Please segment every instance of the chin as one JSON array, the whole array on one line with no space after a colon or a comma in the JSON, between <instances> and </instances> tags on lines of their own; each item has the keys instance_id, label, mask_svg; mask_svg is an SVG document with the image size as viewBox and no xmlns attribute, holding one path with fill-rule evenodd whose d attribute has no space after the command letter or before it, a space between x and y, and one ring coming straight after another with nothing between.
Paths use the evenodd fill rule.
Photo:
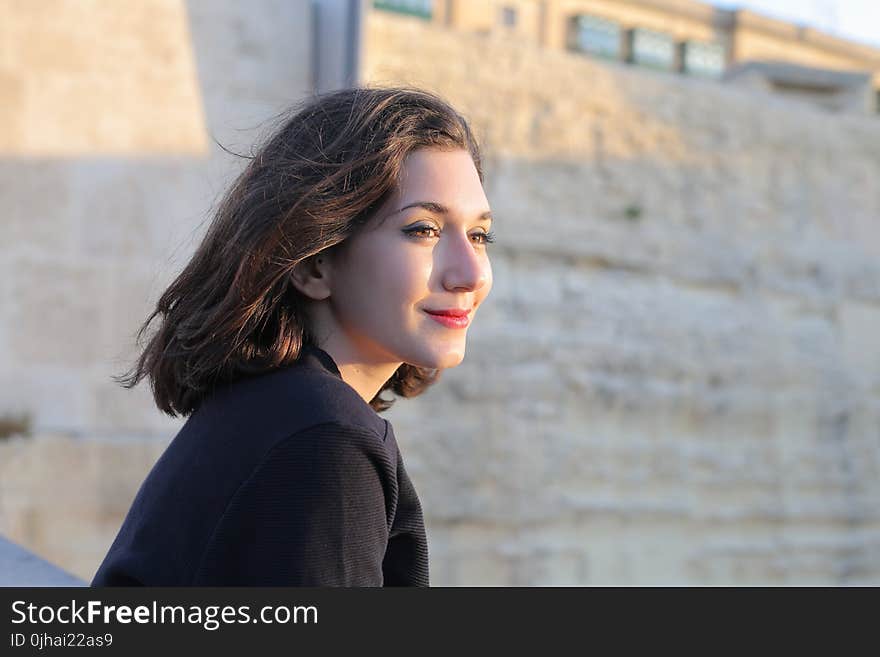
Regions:
<instances>
[{"instance_id":1,"label":"chin","mask_svg":"<svg viewBox=\"0 0 880 657\"><path fill-rule=\"evenodd\" d=\"M436 369L446 369L455 367L461 364L464 358L464 352L447 352L449 353L439 354L433 359L436 364L429 366Z\"/></svg>"},{"instance_id":2,"label":"chin","mask_svg":"<svg viewBox=\"0 0 880 657\"><path fill-rule=\"evenodd\" d=\"M412 366L429 369L444 369L456 367L463 362L465 354L465 347L464 340L455 341L430 339L420 339L413 345L413 349L400 350L401 360Z\"/></svg>"},{"instance_id":3,"label":"chin","mask_svg":"<svg viewBox=\"0 0 880 657\"><path fill-rule=\"evenodd\" d=\"M433 369L446 369L455 367L463 361L464 354L456 352L422 354L419 358L415 358L407 360L407 364L422 368Z\"/></svg>"}]
</instances>

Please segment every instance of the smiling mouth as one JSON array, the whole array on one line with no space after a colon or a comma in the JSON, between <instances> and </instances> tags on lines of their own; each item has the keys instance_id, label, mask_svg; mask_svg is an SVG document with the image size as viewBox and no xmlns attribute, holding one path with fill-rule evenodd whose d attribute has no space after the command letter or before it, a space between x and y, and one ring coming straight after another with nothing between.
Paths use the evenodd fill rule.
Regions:
<instances>
[{"instance_id":1,"label":"smiling mouth","mask_svg":"<svg viewBox=\"0 0 880 657\"><path fill-rule=\"evenodd\" d=\"M470 322L469 311L462 315L455 315L448 313L436 313L425 310L425 313L434 320L448 328L457 329L466 328Z\"/></svg>"},{"instance_id":2,"label":"smiling mouth","mask_svg":"<svg viewBox=\"0 0 880 657\"><path fill-rule=\"evenodd\" d=\"M472 310L472 308L464 310L460 309L456 309L441 311L436 311L424 309L425 312L431 315L437 316L454 317L459 318L468 317Z\"/></svg>"}]
</instances>

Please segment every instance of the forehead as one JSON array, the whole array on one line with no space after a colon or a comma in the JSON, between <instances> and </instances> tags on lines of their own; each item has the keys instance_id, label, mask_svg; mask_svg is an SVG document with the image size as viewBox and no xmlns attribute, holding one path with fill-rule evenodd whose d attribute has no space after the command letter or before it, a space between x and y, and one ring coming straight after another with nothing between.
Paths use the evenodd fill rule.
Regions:
<instances>
[{"instance_id":1,"label":"forehead","mask_svg":"<svg viewBox=\"0 0 880 657\"><path fill-rule=\"evenodd\" d=\"M365 230L371 232L386 225L394 225L394 219L405 218L418 209L402 210L407 205L424 202L435 203L444 207L468 220L489 211L490 207L469 151L462 149L449 150L429 149L419 149L408 154L405 158L393 191L383 205L376 212Z\"/></svg>"},{"instance_id":2,"label":"forehead","mask_svg":"<svg viewBox=\"0 0 880 657\"><path fill-rule=\"evenodd\" d=\"M400 203L396 207L415 201L435 201L450 207L453 211L476 212L488 209L488 203L475 166L469 152L463 149L448 150L428 149L419 149L408 154L404 160L396 191L392 198L393 203Z\"/></svg>"}]
</instances>

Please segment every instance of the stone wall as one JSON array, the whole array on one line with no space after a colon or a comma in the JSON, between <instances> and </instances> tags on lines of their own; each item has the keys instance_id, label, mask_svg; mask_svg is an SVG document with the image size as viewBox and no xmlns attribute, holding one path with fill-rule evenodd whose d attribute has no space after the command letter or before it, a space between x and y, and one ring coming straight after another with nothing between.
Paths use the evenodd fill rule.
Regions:
<instances>
[{"instance_id":1,"label":"stone wall","mask_svg":"<svg viewBox=\"0 0 880 657\"><path fill-rule=\"evenodd\" d=\"M145 385L127 393L111 380L111 375L123 373L136 353L133 336L162 291L187 260L229 180L245 160L229 155L221 147L247 155L253 143L271 125L271 118L311 90L309 3L266 0L246 6L234 1L193 0L185 6L189 32L171 32L192 42L173 44L175 50L193 51L206 124L197 126L211 141L210 153L161 155L140 143L142 149L124 156L108 156L100 141L84 145L79 157L23 157L0 150L3 240L0 240L0 413L31 413L35 432L61 432L80 436L165 435L180 423L163 420L152 406ZM101 78L89 59L74 52L54 59L54 72L37 71L31 77L67 77L66 87L79 85L112 86L117 81L112 72ZM130 62L133 71L158 65L149 51L138 51L137 44L152 39L153 21L144 19L129 25L125 34L135 43L118 50L142 53L148 62ZM64 32L65 22L52 22L54 14L42 15L44 22L18 20L38 34L25 40L40 41L41 33ZM116 12L117 21L133 20L124 4L95 3L95 11L101 15ZM149 122L148 107L119 122ZM80 108L69 108L72 114L87 116L93 108L83 99ZM167 0L153 0L143 6L167 9ZM31 4L17 4L19 14L29 15ZM77 124L66 125L65 130L77 132ZM70 20L62 11L55 21ZM60 2L60 7L87 5ZM71 63L81 61L82 71ZM115 108L124 115L125 106Z\"/></svg>"},{"instance_id":2,"label":"stone wall","mask_svg":"<svg viewBox=\"0 0 880 657\"><path fill-rule=\"evenodd\" d=\"M2 36L11 24L25 31L16 35L30 45L56 43L42 54L41 67L29 69L25 62L15 71L19 81L54 80L58 89L103 88L124 96L133 90L119 82L117 61L94 65L95 54L112 50L132 75L177 81L155 58L189 53L194 60L199 104L190 115L204 118L187 124L192 134L159 134L187 96L171 83L166 97L145 96L153 88L145 86L111 106L119 130L83 134L82 124L60 121L55 132L81 136L76 151L54 158L70 144L41 141L45 149L22 153L8 134L25 135L9 124L0 127L0 417L30 414L33 436L0 440L0 534L89 581L113 539L142 478L182 421L158 414L145 383L128 392L110 378L127 370L136 354L134 335L161 293L195 248L218 198L245 160L225 153L223 147L244 155L272 125L272 118L311 91L311 18L308 0L265 0L243 3L232 0L149 0L132 13L131 3L55 2L3 3ZM52 102L66 102L68 114L100 122L92 97L75 94ZM29 116L32 108L5 94L0 118ZM117 27L101 34L110 44L94 44L93 25ZM0 90L5 90L2 66L8 59L0 47ZM186 73L186 57L178 65ZM198 151L199 139L209 147Z\"/></svg>"},{"instance_id":3,"label":"stone wall","mask_svg":"<svg viewBox=\"0 0 880 657\"><path fill-rule=\"evenodd\" d=\"M458 34L416 19L372 11L366 27L365 80L421 84L445 94L471 119L485 145L486 192L495 212L494 289L470 332L467 358L423 397L400 401L388 413L427 517L433 585L880 583L880 264L879 121L869 118L835 117L793 101L533 48L501 35ZM210 158L0 159L5 238L0 244L0 412L33 411L36 435L0 441L0 533L90 581L144 476L180 424L158 415L144 386L124 392L110 380L133 355L132 335L155 299L194 247L212 204L240 163L215 147ZM304 24L294 2L190 3L188 14L209 134L229 148L245 153L263 121L302 92L308 76Z\"/></svg>"},{"instance_id":4,"label":"stone wall","mask_svg":"<svg viewBox=\"0 0 880 657\"><path fill-rule=\"evenodd\" d=\"M63 434L42 433L37 435L12 437L0 442L0 533L87 582L91 580L114 538L140 484L169 441L170 437L153 439L116 437L96 438L76 438ZM0 573L0 581L9 574Z\"/></svg>"},{"instance_id":5,"label":"stone wall","mask_svg":"<svg viewBox=\"0 0 880 657\"><path fill-rule=\"evenodd\" d=\"M495 286L469 336L467 359L428 394L388 411L427 515L433 581L439 584L618 584L880 583L880 189L880 120L835 117L793 101L527 46L510 37L456 33L415 19L374 11L368 22L364 78L373 83L408 83L432 88L449 98L476 126L486 146L486 193L497 217L492 255Z\"/></svg>"},{"instance_id":6,"label":"stone wall","mask_svg":"<svg viewBox=\"0 0 880 657\"><path fill-rule=\"evenodd\" d=\"M120 4L89 0L45 0L35 3L0 0L0 99L0 154L31 156L78 156L100 154L186 153L201 155L208 151L200 91L196 75L184 0L145 0L124 9Z\"/></svg>"}]
</instances>

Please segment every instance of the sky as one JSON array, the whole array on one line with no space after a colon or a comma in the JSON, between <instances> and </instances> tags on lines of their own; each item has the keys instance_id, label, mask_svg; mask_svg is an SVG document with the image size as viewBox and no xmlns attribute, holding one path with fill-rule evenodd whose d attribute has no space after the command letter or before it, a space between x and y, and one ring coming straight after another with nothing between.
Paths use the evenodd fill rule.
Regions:
<instances>
[{"instance_id":1,"label":"sky","mask_svg":"<svg viewBox=\"0 0 880 657\"><path fill-rule=\"evenodd\" d=\"M709 0L710 4L728 9L740 8L747 9L769 16L809 26L831 34L880 48L880 0Z\"/></svg>"}]
</instances>

